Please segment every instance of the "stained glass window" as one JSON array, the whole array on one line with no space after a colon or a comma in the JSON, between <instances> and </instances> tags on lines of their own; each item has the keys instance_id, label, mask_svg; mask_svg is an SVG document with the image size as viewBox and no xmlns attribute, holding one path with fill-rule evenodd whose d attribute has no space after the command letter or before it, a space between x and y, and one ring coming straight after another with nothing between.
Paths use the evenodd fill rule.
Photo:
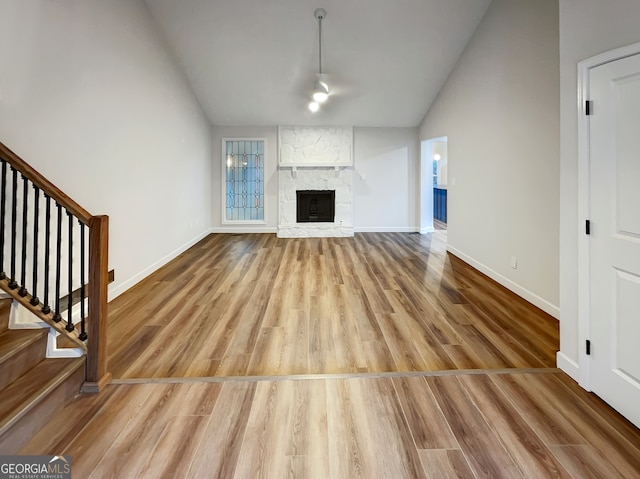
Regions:
<instances>
[{"instance_id":1,"label":"stained glass window","mask_svg":"<svg viewBox=\"0 0 640 479\"><path fill-rule=\"evenodd\" d=\"M264 164L265 160L264 151L265 140L224 139L225 163L225 221L234 222L249 222L253 221L264 222Z\"/></svg>"}]
</instances>

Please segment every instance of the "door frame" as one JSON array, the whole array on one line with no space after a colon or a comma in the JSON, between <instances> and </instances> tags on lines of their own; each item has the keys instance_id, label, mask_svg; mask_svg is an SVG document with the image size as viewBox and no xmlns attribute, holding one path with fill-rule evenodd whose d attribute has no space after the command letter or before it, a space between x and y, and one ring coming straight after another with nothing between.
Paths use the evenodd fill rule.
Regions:
<instances>
[{"instance_id":1,"label":"door frame","mask_svg":"<svg viewBox=\"0 0 640 479\"><path fill-rule=\"evenodd\" d=\"M585 103L589 99L590 89L590 70L599 66L635 55L640 54L640 42L599 54L578 63L577 113L578 117L578 216L577 220L578 242L578 357L579 376L578 382L586 391L591 391L591 374L589 357L586 352L586 342L590 337L591 324L590 317L590 245L588 235L585 234L585 220L589 219L590 213L590 151L589 118L586 114ZM598 108L595 104L594 110Z\"/></svg>"}]
</instances>

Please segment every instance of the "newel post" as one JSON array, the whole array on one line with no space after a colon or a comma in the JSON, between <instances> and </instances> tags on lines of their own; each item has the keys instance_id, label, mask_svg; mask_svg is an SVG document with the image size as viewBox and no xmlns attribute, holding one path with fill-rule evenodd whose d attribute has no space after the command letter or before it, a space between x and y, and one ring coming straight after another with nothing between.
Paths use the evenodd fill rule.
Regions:
<instances>
[{"instance_id":1,"label":"newel post","mask_svg":"<svg viewBox=\"0 0 640 479\"><path fill-rule=\"evenodd\" d=\"M91 393L97 393L107 385L111 379L111 375L107 370L107 320L108 308L107 304L108 270L108 216L92 216L89 223L89 267L88 290L88 323L87 356L85 378L85 382L82 388L82 392Z\"/></svg>"}]
</instances>

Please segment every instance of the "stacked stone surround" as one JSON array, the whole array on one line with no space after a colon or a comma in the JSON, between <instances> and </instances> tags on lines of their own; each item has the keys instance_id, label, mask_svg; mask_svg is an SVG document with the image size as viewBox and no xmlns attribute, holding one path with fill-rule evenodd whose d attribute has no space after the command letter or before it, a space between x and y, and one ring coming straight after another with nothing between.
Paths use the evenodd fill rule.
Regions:
<instances>
[{"instance_id":1,"label":"stacked stone surround","mask_svg":"<svg viewBox=\"0 0 640 479\"><path fill-rule=\"evenodd\" d=\"M353 236L353 200L352 127L313 128L309 127L281 127L279 133L279 146L280 153L278 173L279 195L279 204L278 237L342 237ZM331 223L296 223L296 190L335 190L335 221Z\"/></svg>"}]
</instances>

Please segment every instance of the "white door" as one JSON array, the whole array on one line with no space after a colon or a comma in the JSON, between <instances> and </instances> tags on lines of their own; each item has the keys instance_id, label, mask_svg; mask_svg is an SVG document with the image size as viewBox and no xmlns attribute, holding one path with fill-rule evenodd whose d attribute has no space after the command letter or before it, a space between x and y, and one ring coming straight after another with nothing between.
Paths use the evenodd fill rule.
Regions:
<instances>
[{"instance_id":1,"label":"white door","mask_svg":"<svg viewBox=\"0 0 640 479\"><path fill-rule=\"evenodd\" d=\"M633 423L640 427L640 54L592 68L589 77L589 95L592 102L592 113L589 117L590 152L590 209L591 232L589 239L590 292L591 389Z\"/></svg>"}]
</instances>

